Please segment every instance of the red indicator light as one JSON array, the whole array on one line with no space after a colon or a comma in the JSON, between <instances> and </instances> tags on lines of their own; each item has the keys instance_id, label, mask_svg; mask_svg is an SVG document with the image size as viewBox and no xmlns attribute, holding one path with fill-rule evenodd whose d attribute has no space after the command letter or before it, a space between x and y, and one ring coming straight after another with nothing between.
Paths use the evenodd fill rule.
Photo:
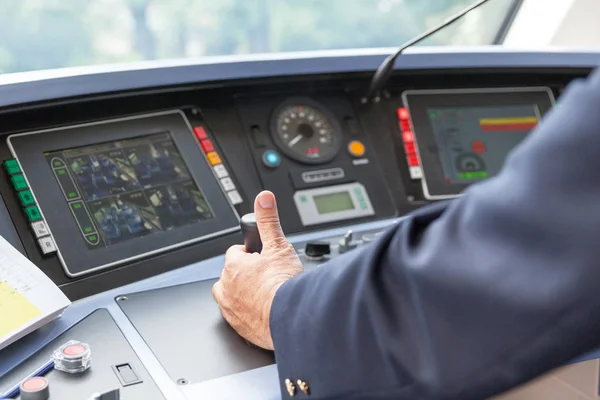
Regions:
<instances>
[{"instance_id":1,"label":"red indicator light","mask_svg":"<svg viewBox=\"0 0 600 400\"><path fill-rule=\"evenodd\" d=\"M211 141L207 139L203 140L201 140L201 145L205 153L211 152L215 150L213 145Z\"/></svg>"},{"instance_id":2,"label":"red indicator light","mask_svg":"<svg viewBox=\"0 0 600 400\"><path fill-rule=\"evenodd\" d=\"M472 143L472 148L474 152L480 154L485 152L486 150L485 144L481 141L475 141L473 142Z\"/></svg>"},{"instance_id":3,"label":"red indicator light","mask_svg":"<svg viewBox=\"0 0 600 400\"><path fill-rule=\"evenodd\" d=\"M408 120L401 120L400 123L400 127L402 131L411 130L410 124Z\"/></svg>"},{"instance_id":4,"label":"red indicator light","mask_svg":"<svg viewBox=\"0 0 600 400\"><path fill-rule=\"evenodd\" d=\"M417 153L415 147L414 142L412 143L405 143L404 149L405 147L405 153L408 155Z\"/></svg>"},{"instance_id":5,"label":"red indicator light","mask_svg":"<svg viewBox=\"0 0 600 400\"><path fill-rule=\"evenodd\" d=\"M407 130L405 131L403 131L402 136L404 142L406 143L410 143L414 142L414 136L412 132L413 131Z\"/></svg>"},{"instance_id":6,"label":"red indicator light","mask_svg":"<svg viewBox=\"0 0 600 400\"><path fill-rule=\"evenodd\" d=\"M199 140L207 139L207 134L203 126L197 126L193 128L193 129L196 136Z\"/></svg>"},{"instance_id":7,"label":"red indicator light","mask_svg":"<svg viewBox=\"0 0 600 400\"><path fill-rule=\"evenodd\" d=\"M319 153L319 148L317 147L307 148L307 155L318 155Z\"/></svg>"},{"instance_id":8,"label":"red indicator light","mask_svg":"<svg viewBox=\"0 0 600 400\"><path fill-rule=\"evenodd\" d=\"M414 155L409 155L407 158L409 166L413 167L414 166L419 166L419 161L416 155L417 154L412 154Z\"/></svg>"},{"instance_id":9,"label":"red indicator light","mask_svg":"<svg viewBox=\"0 0 600 400\"><path fill-rule=\"evenodd\" d=\"M402 120L408 120L409 116L409 114L406 108L398 108L397 113L399 119Z\"/></svg>"}]
</instances>

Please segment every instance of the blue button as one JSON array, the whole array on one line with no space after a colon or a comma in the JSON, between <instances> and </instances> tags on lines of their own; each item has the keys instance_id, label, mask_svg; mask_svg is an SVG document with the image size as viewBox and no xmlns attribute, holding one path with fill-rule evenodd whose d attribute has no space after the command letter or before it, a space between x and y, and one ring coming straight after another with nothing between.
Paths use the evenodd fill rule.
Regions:
<instances>
[{"instance_id":1,"label":"blue button","mask_svg":"<svg viewBox=\"0 0 600 400\"><path fill-rule=\"evenodd\" d=\"M274 168L280 165L280 157L278 153L274 151L270 150L269 151L265 151L263 155L263 162L266 166L270 168Z\"/></svg>"}]
</instances>

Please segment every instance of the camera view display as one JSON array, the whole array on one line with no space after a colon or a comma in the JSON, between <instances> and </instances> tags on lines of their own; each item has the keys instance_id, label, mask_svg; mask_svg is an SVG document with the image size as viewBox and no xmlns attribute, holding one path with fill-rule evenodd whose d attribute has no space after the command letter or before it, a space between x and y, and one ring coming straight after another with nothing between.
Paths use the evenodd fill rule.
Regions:
<instances>
[{"instance_id":1,"label":"camera view display","mask_svg":"<svg viewBox=\"0 0 600 400\"><path fill-rule=\"evenodd\" d=\"M75 217L89 248L105 247L157 232L167 231L214 217L209 205L200 189L193 180L184 161L168 132L130 139L49 153L45 154Z\"/></svg>"}]
</instances>

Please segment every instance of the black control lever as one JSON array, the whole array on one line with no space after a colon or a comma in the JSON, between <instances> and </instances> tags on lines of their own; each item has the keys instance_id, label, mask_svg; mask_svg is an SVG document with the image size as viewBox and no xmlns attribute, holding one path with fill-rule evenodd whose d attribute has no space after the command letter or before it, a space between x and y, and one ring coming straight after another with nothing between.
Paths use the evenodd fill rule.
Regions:
<instances>
[{"instance_id":1,"label":"black control lever","mask_svg":"<svg viewBox=\"0 0 600 400\"><path fill-rule=\"evenodd\" d=\"M260 253L262 250L262 243L259 232L254 213L244 214L240 220L240 226L243 236L244 245L249 253Z\"/></svg>"}]
</instances>

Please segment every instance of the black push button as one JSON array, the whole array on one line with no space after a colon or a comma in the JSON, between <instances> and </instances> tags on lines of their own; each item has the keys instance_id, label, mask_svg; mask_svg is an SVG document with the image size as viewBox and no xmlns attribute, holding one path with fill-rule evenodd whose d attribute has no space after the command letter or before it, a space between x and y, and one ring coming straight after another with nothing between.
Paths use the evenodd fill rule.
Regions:
<instances>
[{"instance_id":1,"label":"black push button","mask_svg":"<svg viewBox=\"0 0 600 400\"><path fill-rule=\"evenodd\" d=\"M142 382L142 381L129 363L117 365L112 367L116 374L119 380L123 386L128 386L136 384Z\"/></svg>"}]
</instances>

